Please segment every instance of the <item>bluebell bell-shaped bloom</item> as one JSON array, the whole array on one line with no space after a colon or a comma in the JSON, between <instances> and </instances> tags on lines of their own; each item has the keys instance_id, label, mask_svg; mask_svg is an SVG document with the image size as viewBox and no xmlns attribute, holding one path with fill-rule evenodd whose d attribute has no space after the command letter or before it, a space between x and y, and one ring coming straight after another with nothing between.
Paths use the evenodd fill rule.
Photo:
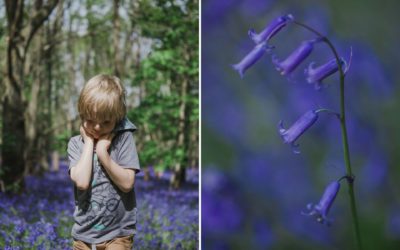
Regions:
<instances>
[{"instance_id":1,"label":"bluebell bell-shaped bloom","mask_svg":"<svg viewBox=\"0 0 400 250\"><path fill-rule=\"evenodd\" d=\"M257 44L259 44L263 42L267 42L279 31L284 27L291 21L295 18L290 14L289 14L277 18L267 25L261 32L257 34L254 29L250 29L248 32L249 37Z\"/></svg>"},{"instance_id":2,"label":"bluebell bell-shaped bloom","mask_svg":"<svg viewBox=\"0 0 400 250\"><path fill-rule=\"evenodd\" d=\"M284 129L282 119L279 123L279 132L282 138L286 144L291 144L295 153L299 153L298 146L295 141L310 127L317 121L318 117L318 111L314 110L310 110L304 114L288 129Z\"/></svg>"},{"instance_id":3,"label":"bluebell bell-shaped bloom","mask_svg":"<svg viewBox=\"0 0 400 250\"><path fill-rule=\"evenodd\" d=\"M322 84L322 81L331 75L338 71L338 65L336 59L337 58L332 59L326 63L318 67L314 68L315 63L314 62L310 63L309 68L305 69L305 73L307 82L311 84L315 84L315 89L320 89ZM346 63L343 59L340 59L340 63L342 67L347 64Z\"/></svg>"},{"instance_id":4,"label":"bluebell bell-shaped bloom","mask_svg":"<svg viewBox=\"0 0 400 250\"><path fill-rule=\"evenodd\" d=\"M313 49L313 45L317 42L321 41L322 40L318 38L311 40L303 41L298 48L295 49L285 60L281 61L279 61L275 55L272 57L272 60L275 65L276 69L282 74L280 75L287 75L294 71L311 53Z\"/></svg>"},{"instance_id":5,"label":"bluebell bell-shaped bloom","mask_svg":"<svg viewBox=\"0 0 400 250\"><path fill-rule=\"evenodd\" d=\"M336 197L338 192L340 189L340 185L339 181L332 181L326 188L323 195L318 204L314 205L311 203L307 205L308 213L303 213L304 215L311 216L315 217L318 222L329 226L331 224L332 220L327 218L328 213Z\"/></svg>"},{"instance_id":6,"label":"bluebell bell-shaped bloom","mask_svg":"<svg viewBox=\"0 0 400 250\"><path fill-rule=\"evenodd\" d=\"M240 73L241 78L243 78L245 71L258 61L264 54L264 53L268 51L268 52L273 48L264 43L259 43L261 44L256 45L251 52L246 55L240 62L232 66L234 70L238 71L239 75Z\"/></svg>"}]
</instances>

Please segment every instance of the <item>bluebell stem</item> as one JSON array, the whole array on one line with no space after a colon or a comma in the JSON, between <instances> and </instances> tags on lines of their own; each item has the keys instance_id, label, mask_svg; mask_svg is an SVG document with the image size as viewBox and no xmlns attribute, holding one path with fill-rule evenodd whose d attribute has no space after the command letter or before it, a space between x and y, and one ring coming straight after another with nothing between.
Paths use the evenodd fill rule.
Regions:
<instances>
[{"instance_id":1,"label":"bluebell stem","mask_svg":"<svg viewBox=\"0 0 400 250\"><path fill-rule=\"evenodd\" d=\"M292 146L294 154L295 153L299 153L298 146L299 145L295 144L297 139L310 127L317 121L318 117L318 111L314 110L310 110L304 114L288 129L284 129L283 127L283 123L282 119L279 123L279 132L284 142L284 143L293 145Z\"/></svg>"},{"instance_id":2,"label":"bluebell stem","mask_svg":"<svg viewBox=\"0 0 400 250\"><path fill-rule=\"evenodd\" d=\"M344 88L345 76L349 68L348 65L344 70L339 62L340 62L340 59L336 49L329 39L325 37L320 33L314 29L309 26L297 21L293 21L293 23L300 26L321 37L322 41L327 44L333 53L336 59L336 62L340 65L339 69L340 79L340 122L342 134L342 140L344 155L344 159L346 167L346 176L353 176L352 171L347 131L346 124L345 99L345 93ZM348 194L349 194L350 205L354 230L356 238L357 245L357 249L361 250L363 249L362 244L361 236L358 219L356 201L354 191L354 182L348 182L349 190ZM349 60L349 65L350 65L352 54Z\"/></svg>"},{"instance_id":3,"label":"bluebell stem","mask_svg":"<svg viewBox=\"0 0 400 250\"><path fill-rule=\"evenodd\" d=\"M261 32L257 34L254 29L250 29L248 32L249 37L257 44L264 42L268 42L273 36L277 34L279 30L286 26L289 22L293 20L295 18L290 14L288 14L275 19L264 28Z\"/></svg>"},{"instance_id":4,"label":"bluebell stem","mask_svg":"<svg viewBox=\"0 0 400 250\"><path fill-rule=\"evenodd\" d=\"M338 65L336 59L337 58L332 59L326 63L318 67L314 68L315 63L314 62L310 63L309 68L305 69L305 73L307 82L311 84L314 83L315 85L315 89L319 90L320 89L322 85L322 81L331 75L338 71ZM340 62L342 66L346 64L346 62L342 59L341 58Z\"/></svg>"},{"instance_id":5,"label":"bluebell stem","mask_svg":"<svg viewBox=\"0 0 400 250\"><path fill-rule=\"evenodd\" d=\"M281 74L282 75L288 75L298 67L310 54L312 52L314 43L321 41L322 40L318 38L311 40L303 41L299 47L295 50L283 61L279 61L276 57L275 54L272 58L273 63L275 64L276 68Z\"/></svg>"},{"instance_id":6,"label":"bluebell stem","mask_svg":"<svg viewBox=\"0 0 400 250\"><path fill-rule=\"evenodd\" d=\"M340 184L339 181L332 181L326 188L323 195L318 204L314 205L311 203L307 205L308 213L303 213L303 215L312 216L314 216L318 222L329 226L331 224L332 220L327 218L328 213L335 199L340 188Z\"/></svg>"},{"instance_id":7,"label":"bluebell stem","mask_svg":"<svg viewBox=\"0 0 400 250\"><path fill-rule=\"evenodd\" d=\"M265 43L261 43L257 45L256 45L251 52L246 55L240 62L232 66L234 70L238 71L239 75L240 73L241 78L243 78L245 71L258 61L264 54L266 51L270 51L272 48Z\"/></svg>"}]
</instances>

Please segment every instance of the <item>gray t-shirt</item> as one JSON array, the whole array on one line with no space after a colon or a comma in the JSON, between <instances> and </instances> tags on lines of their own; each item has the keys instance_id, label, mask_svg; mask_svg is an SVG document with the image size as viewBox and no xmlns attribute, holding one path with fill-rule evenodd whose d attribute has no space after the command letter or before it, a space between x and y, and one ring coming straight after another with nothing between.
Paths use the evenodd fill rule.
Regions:
<instances>
[{"instance_id":1,"label":"gray t-shirt","mask_svg":"<svg viewBox=\"0 0 400 250\"><path fill-rule=\"evenodd\" d=\"M74 186L75 201L74 222L72 229L72 238L92 244L96 244L110 240L116 237L131 235L136 233L136 215L137 211L135 193L134 189L127 193L122 192L111 180L106 171L101 165L94 152L93 166L92 170L91 185L87 190L83 191L78 189ZM118 165L124 168L134 169L137 173L140 169L138 157L136 150L134 138L132 133L137 128L126 118L118 124L114 130L117 133L110 147L110 156ZM81 156L84 144L82 137L79 135L71 138L68 144L68 148L69 170L76 165Z\"/></svg>"}]
</instances>

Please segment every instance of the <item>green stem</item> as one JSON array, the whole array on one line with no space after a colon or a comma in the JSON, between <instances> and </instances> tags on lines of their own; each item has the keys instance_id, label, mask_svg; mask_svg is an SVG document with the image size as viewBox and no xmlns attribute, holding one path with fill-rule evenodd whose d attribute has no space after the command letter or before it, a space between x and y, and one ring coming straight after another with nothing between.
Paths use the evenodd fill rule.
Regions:
<instances>
[{"instance_id":1,"label":"green stem","mask_svg":"<svg viewBox=\"0 0 400 250\"><path fill-rule=\"evenodd\" d=\"M352 177L353 175L351 166L348 139L346 124L345 101L345 95L344 86L345 76L340 59L337 52L335 48L328 38L309 26L299 22L293 20L293 23L302 27L312 32L318 36L329 46L333 53L336 59L337 64L339 69L340 77L340 116L339 118L341 126L342 136L342 140L344 155L344 159L346 167L346 175ZM351 213L353 222L354 231L356 239L357 245L357 249L361 250L363 249L362 244L360 231L355 197L354 192L354 182L348 180L349 187L348 191L350 202Z\"/></svg>"}]
</instances>

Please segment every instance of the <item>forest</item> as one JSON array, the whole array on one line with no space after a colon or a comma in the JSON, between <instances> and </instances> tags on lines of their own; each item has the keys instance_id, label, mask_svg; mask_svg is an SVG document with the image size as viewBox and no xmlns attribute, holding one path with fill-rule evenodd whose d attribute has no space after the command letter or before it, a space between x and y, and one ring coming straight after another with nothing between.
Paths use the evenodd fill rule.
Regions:
<instances>
[{"instance_id":1,"label":"forest","mask_svg":"<svg viewBox=\"0 0 400 250\"><path fill-rule=\"evenodd\" d=\"M77 110L79 94L85 83L96 74L110 74L120 78L126 90L127 117L138 128L134 134L141 167L135 183L139 212L134 249L195 249L198 244L198 184L199 166L198 155L199 109L198 105L199 87L199 26L198 1L148 0L135 1L119 0L5 0L0 2L0 193L0 249L71 249L72 243L71 232L74 204L73 185L68 175L67 145L70 138L80 133L81 120Z\"/></svg>"},{"instance_id":2,"label":"forest","mask_svg":"<svg viewBox=\"0 0 400 250\"><path fill-rule=\"evenodd\" d=\"M0 8L0 14L1 98L0 115L1 135L1 167L0 176L1 190L23 191L25 176L57 168L59 157L65 156L67 143L70 137L79 133L80 119L76 108L79 91L90 77L100 73L112 74L121 78L127 90L128 117L139 127L136 140L142 166L151 166L161 173L166 170L174 170L173 184L177 188L184 179L186 167L197 167L198 162L198 1L180 2L159 0L155 1L109 1L101 0L74 1L58 0L38 1L5 1Z\"/></svg>"}]
</instances>

